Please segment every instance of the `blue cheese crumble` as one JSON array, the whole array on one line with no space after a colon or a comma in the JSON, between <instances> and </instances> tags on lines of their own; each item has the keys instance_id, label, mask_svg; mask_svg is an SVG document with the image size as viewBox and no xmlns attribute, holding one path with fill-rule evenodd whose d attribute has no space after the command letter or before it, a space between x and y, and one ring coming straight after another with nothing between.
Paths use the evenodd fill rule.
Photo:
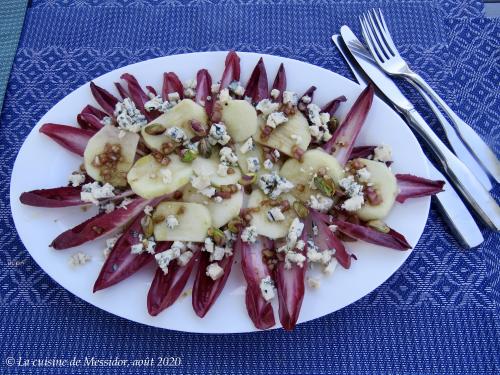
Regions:
<instances>
[{"instance_id":1,"label":"blue cheese crumble","mask_svg":"<svg viewBox=\"0 0 500 375\"><path fill-rule=\"evenodd\" d=\"M230 91L232 91L235 95L239 96L243 96L245 91L244 87L238 81L234 81L230 83L228 87Z\"/></svg>"},{"instance_id":2,"label":"blue cheese crumble","mask_svg":"<svg viewBox=\"0 0 500 375\"><path fill-rule=\"evenodd\" d=\"M216 263L212 263L208 265L206 269L206 275L210 277L211 279L215 281L216 280L223 276L224 272L223 268L221 267Z\"/></svg>"},{"instance_id":3,"label":"blue cheese crumble","mask_svg":"<svg viewBox=\"0 0 500 375\"><path fill-rule=\"evenodd\" d=\"M73 172L69 177L68 179L70 184L74 187L78 187L79 186L85 182L85 175L79 172Z\"/></svg>"},{"instance_id":4,"label":"blue cheese crumble","mask_svg":"<svg viewBox=\"0 0 500 375\"><path fill-rule=\"evenodd\" d=\"M274 112L270 114L269 114L266 121L266 125L274 129L275 128L280 125L285 123L288 121L288 117L282 112Z\"/></svg>"},{"instance_id":5,"label":"blue cheese crumble","mask_svg":"<svg viewBox=\"0 0 500 375\"><path fill-rule=\"evenodd\" d=\"M283 94L283 102L284 104L288 104L294 106L298 104L299 97L298 97L297 93L289 91L284 91Z\"/></svg>"},{"instance_id":6,"label":"blue cheese crumble","mask_svg":"<svg viewBox=\"0 0 500 375\"><path fill-rule=\"evenodd\" d=\"M363 186L357 183L352 175L349 175L339 181L339 185L344 189L349 198L345 200L341 207L347 211L356 211L360 209L365 203L363 193Z\"/></svg>"},{"instance_id":7,"label":"blue cheese crumble","mask_svg":"<svg viewBox=\"0 0 500 375\"><path fill-rule=\"evenodd\" d=\"M250 137L240 146L240 151L242 154L246 154L248 152L253 150L254 148L254 144L253 139L254 138Z\"/></svg>"},{"instance_id":8,"label":"blue cheese crumble","mask_svg":"<svg viewBox=\"0 0 500 375\"><path fill-rule=\"evenodd\" d=\"M228 165L234 165L238 162L238 158L237 156L230 147L222 147L219 153L220 158L220 162L225 164Z\"/></svg>"},{"instance_id":9,"label":"blue cheese crumble","mask_svg":"<svg viewBox=\"0 0 500 375\"><path fill-rule=\"evenodd\" d=\"M276 199L281 193L289 192L295 185L289 181L285 178L280 176L276 173L266 174L261 175L258 181L258 185L261 190L272 199Z\"/></svg>"},{"instance_id":10,"label":"blue cheese crumble","mask_svg":"<svg viewBox=\"0 0 500 375\"><path fill-rule=\"evenodd\" d=\"M258 172L260 169L260 162L258 158L256 157L251 157L247 158L247 167L249 172L254 173Z\"/></svg>"},{"instance_id":11,"label":"blue cheese crumble","mask_svg":"<svg viewBox=\"0 0 500 375\"><path fill-rule=\"evenodd\" d=\"M276 295L276 287L274 282L270 276L269 275L262 279L261 278L260 284L259 284L262 296L266 302L268 302L272 300Z\"/></svg>"},{"instance_id":12,"label":"blue cheese crumble","mask_svg":"<svg viewBox=\"0 0 500 375\"><path fill-rule=\"evenodd\" d=\"M114 115L118 124L118 128L122 130L137 133L141 130L141 128L147 124L147 120L145 116L138 110L133 102L130 98L126 98L121 102L116 103L115 108Z\"/></svg>"},{"instance_id":13,"label":"blue cheese crumble","mask_svg":"<svg viewBox=\"0 0 500 375\"><path fill-rule=\"evenodd\" d=\"M246 242L253 243L257 240L257 236L258 236L257 230L255 226L248 226L242 231L241 236L242 241Z\"/></svg>"},{"instance_id":14,"label":"blue cheese crumble","mask_svg":"<svg viewBox=\"0 0 500 375\"><path fill-rule=\"evenodd\" d=\"M169 229L173 229L178 226L179 226L179 222L176 216L176 215L171 214L167 216L166 220L166 224Z\"/></svg>"},{"instance_id":15,"label":"blue cheese crumble","mask_svg":"<svg viewBox=\"0 0 500 375\"><path fill-rule=\"evenodd\" d=\"M276 89L272 89L270 93L270 95L273 99L277 99L278 98L280 94L280 90Z\"/></svg>"},{"instance_id":16,"label":"blue cheese crumble","mask_svg":"<svg viewBox=\"0 0 500 375\"><path fill-rule=\"evenodd\" d=\"M387 162L392 161L392 150L390 146L386 145L379 145L381 146L377 146L374 150L374 153L373 160L381 162Z\"/></svg>"},{"instance_id":17,"label":"blue cheese crumble","mask_svg":"<svg viewBox=\"0 0 500 375\"><path fill-rule=\"evenodd\" d=\"M114 188L111 184L107 183L101 186L99 182L95 181L96 182L89 183L82 186L82 190L80 194L80 199L85 202L93 203L94 204L99 205L99 199L102 199L115 197Z\"/></svg>"},{"instance_id":18,"label":"blue cheese crumble","mask_svg":"<svg viewBox=\"0 0 500 375\"><path fill-rule=\"evenodd\" d=\"M74 267L83 265L87 263L91 260L91 256L83 252L78 252L76 253L71 255L69 259L69 262L70 266Z\"/></svg>"},{"instance_id":19,"label":"blue cheese crumble","mask_svg":"<svg viewBox=\"0 0 500 375\"><path fill-rule=\"evenodd\" d=\"M227 129L225 125L221 123L216 123L211 126L208 136L208 140L211 145L216 145L217 143L223 146L227 144L230 140L231 138L227 132Z\"/></svg>"},{"instance_id":20,"label":"blue cheese crumble","mask_svg":"<svg viewBox=\"0 0 500 375\"><path fill-rule=\"evenodd\" d=\"M320 108L315 104L312 103L307 105L308 113L308 117L311 124L309 128L310 133L314 140L318 142L323 141L328 141L332 136L329 129L328 124L330 120L330 115L324 112L322 113L320 112Z\"/></svg>"},{"instance_id":21,"label":"blue cheese crumble","mask_svg":"<svg viewBox=\"0 0 500 375\"><path fill-rule=\"evenodd\" d=\"M274 207L269 210L268 209L267 216L268 220L272 222L284 221L285 219L285 217L280 207Z\"/></svg>"},{"instance_id":22,"label":"blue cheese crumble","mask_svg":"<svg viewBox=\"0 0 500 375\"><path fill-rule=\"evenodd\" d=\"M266 159L263 163L264 169L268 170L272 170L273 166L274 166L273 162L269 159Z\"/></svg>"},{"instance_id":23,"label":"blue cheese crumble","mask_svg":"<svg viewBox=\"0 0 500 375\"><path fill-rule=\"evenodd\" d=\"M260 101L259 101L257 105L256 106L256 110L261 112L264 116L270 115L271 113L275 112L279 109L280 105L279 103L275 103L268 99L264 99Z\"/></svg>"},{"instance_id":24,"label":"blue cheese crumble","mask_svg":"<svg viewBox=\"0 0 500 375\"><path fill-rule=\"evenodd\" d=\"M131 245L131 253L134 254L141 254L145 252L152 254L156 253L155 252L156 244L154 237L146 238L141 234L140 233L138 238L139 242L137 244Z\"/></svg>"},{"instance_id":25,"label":"blue cheese crumble","mask_svg":"<svg viewBox=\"0 0 500 375\"><path fill-rule=\"evenodd\" d=\"M171 127L166 130L166 135L171 138L174 142L178 143L182 143L186 141L187 137L185 133L181 128L175 127Z\"/></svg>"},{"instance_id":26,"label":"blue cheese crumble","mask_svg":"<svg viewBox=\"0 0 500 375\"><path fill-rule=\"evenodd\" d=\"M316 194L318 195L311 195L308 203L309 207L318 211L322 212L326 212L333 206L334 202L331 198L326 197L320 194Z\"/></svg>"}]
</instances>

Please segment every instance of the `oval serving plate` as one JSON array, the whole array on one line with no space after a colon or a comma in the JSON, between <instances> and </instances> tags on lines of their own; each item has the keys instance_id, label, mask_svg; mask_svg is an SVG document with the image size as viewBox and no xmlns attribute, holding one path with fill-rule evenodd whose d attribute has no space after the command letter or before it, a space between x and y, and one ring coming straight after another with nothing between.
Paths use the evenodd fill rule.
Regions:
<instances>
[{"instance_id":1,"label":"oval serving plate","mask_svg":"<svg viewBox=\"0 0 500 375\"><path fill-rule=\"evenodd\" d=\"M18 233L26 248L40 267L65 289L97 307L123 318L153 326L182 331L205 333L227 333L250 332L256 330L247 314L244 300L245 284L238 258L222 294L207 315L202 320L193 313L189 293L157 317L151 317L146 310L146 296L154 273L153 266L147 267L117 285L94 294L91 289L103 263L104 240L97 240L72 249L56 251L48 246L57 235L95 214L94 209L84 212L79 208L66 208L52 209L31 207L20 204L19 195L24 191L65 185L69 174L79 166L81 159L60 147L37 131L43 123L76 124L76 116L85 105L91 103L97 105L91 95L89 85L85 84L71 93L54 106L31 131L20 150L13 168L10 191L12 213ZM384 282L404 263L412 251L397 251L365 243L346 243L347 249L358 256L348 271L339 266L331 276L321 278L321 287L316 290L307 289L298 323L321 317L347 306L366 295ZM362 90L358 85L335 73L301 61L275 56L238 52L241 59L242 82L246 82L259 57L263 56L269 77L274 77L280 63L285 63L288 80L288 89L300 93L312 85L318 86L314 99L320 105L339 95L345 95L349 100L339 108L338 116L341 120ZM379 99L376 97L356 145L385 144L392 146L394 161L392 168L395 173L410 173L424 177L428 176L427 161L415 137L397 114ZM226 52L206 52L170 56L153 59L127 66L108 73L93 81L110 91L122 73L128 72L134 74L142 85L153 85L160 92L163 71L175 71L183 81L193 78L200 67L208 69L214 80L218 80L222 74ZM385 221L404 235L412 246L416 245L423 231L429 213L430 197L408 200L404 205L396 204ZM71 268L68 263L70 255L82 250L92 256L92 261L81 267ZM185 289L189 291L192 284L191 279ZM277 300L273 302L277 314Z\"/></svg>"}]
</instances>

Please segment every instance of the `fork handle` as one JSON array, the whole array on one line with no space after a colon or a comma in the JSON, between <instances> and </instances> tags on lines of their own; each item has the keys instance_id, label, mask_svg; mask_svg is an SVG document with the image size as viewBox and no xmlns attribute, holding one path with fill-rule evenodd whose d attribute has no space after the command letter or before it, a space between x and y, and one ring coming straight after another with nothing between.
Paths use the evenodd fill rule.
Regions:
<instances>
[{"instance_id":1,"label":"fork handle","mask_svg":"<svg viewBox=\"0 0 500 375\"><path fill-rule=\"evenodd\" d=\"M436 156L451 181L463 196L484 223L496 231L500 230L500 208L496 202L476 178L471 173L467 168L448 148L432 130L426 122L415 109L403 111L411 126L422 136Z\"/></svg>"},{"instance_id":2,"label":"fork handle","mask_svg":"<svg viewBox=\"0 0 500 375\"><path fill-rule=\"evenodd\" d=\"M434 101L441 106L455 126L461 137L468 146L471 151L488 172L498 182L500 182L500 163L495 154L490 148L473 129L473 128L461 119L445 102L427 83L419 74L412 72L405 74L405 77L415 82L416 83L429 94Z\"/></svg>"}]
</instances>

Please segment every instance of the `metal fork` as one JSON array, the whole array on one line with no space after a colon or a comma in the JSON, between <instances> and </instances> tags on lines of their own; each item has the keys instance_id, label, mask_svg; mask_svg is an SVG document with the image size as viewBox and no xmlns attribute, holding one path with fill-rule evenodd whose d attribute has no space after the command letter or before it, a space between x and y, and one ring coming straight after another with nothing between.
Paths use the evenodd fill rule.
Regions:
<instances>
[{"instance_id":1,"label":"metal fork","mask_svg":"<svg viewBox=\"0 0 500 375\"><path fill-rule=\"evenodd\" d=\"M471 151L489 174L498 182L500 182L500 163L495 154L474 130L457 115L431 87L426 82L420 75L411 70L407 63L400 55L393 41L382 13L380 9L373 10L364 14L360 19L363 35L373 56L379 67L388 74L405 78L421 87L435 102L441 106L452 122L463 140Z\"/></svg>"}]
</instances>

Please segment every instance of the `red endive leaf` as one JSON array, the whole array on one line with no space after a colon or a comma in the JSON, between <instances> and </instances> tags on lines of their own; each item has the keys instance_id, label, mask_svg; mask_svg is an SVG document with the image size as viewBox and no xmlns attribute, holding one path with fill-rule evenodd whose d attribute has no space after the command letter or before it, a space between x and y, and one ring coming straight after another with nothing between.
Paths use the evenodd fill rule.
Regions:
<instances>
[{"instance_id":1,"label":"red endive leaf","mask_svg":"<svg viewBox=\"0 0 500 375\"><path fill-rule=\"evenodd\" d=\"M179 266L176 260L170 263L168 268L168 272L166 275L158 266L155 275L147 296L147 307L150 315L155 316L173 304L180 296L200 255L201 251L199 250L194 252L192 257L188 263L184 266Z\"/></svg>"},{"instance_id":2,"label":"red endive leaf","mask_svg":"<svg viewBox=\"0 0 500 375\"><path fill-rule=\"evenodd\" d=\"M215 280L206 275L206 269L210 263L210 254L206 252L202 252L193 288L192 297L192 305L195 312L201 318L205 316L216 300L222 291L230 274L233 262L234 254L226 257L220 261L218 261L219 266L224 270L224 274L219 279Z\"/></svg>"},{"instance_id":3,"label":"red endive leaf","mask_svg":"<svg viewBox=\"0 0 500 375\"><path fill-rule=\"evenodd\" d=\"M357 137L364 123L372 104L374 93L374 88L372 84L369 84L363 91L357 99L348 113L329 141L323 145L324 150L336 157L340 164L344 165L348 160Z\"/></svg>"},{"instance_id":4,"label":"red endive leaf","mask_svg":"<svg viewBox=\"0 0 500 375\"><path fill-rule=\"evenodd\" d=\"M341 266L347 269L350 268L351 262L351 255L347 251L342 241L336 237L334 233L330 230L329 225L333 223L332 217L314 210L310 210L310 214L314 223L318 226L318 231L319 235L313 237L313 241L318 247L322 251L335 249L335 257Z\"/></svg>"},{"instance_id":5,"label":"red endive leaf","mask_svg":"<svg viewBox=\"0 0 500 375\"><path fill-rule=\"evenodd\" d=\"M136 78L132 75L128 73L125 73L120 77L127 82L128 86L128 91L131 99L134 103L139 111L146 116L149 122L154 119L160 115L157 111L146 111L144 105L148 101L150 100L148 96L141 87L139 83Z\"/></svg>"},{"instance_id":6,"label":"red endive leaf","mask_svg":"<svg viewBox=\"0 0 500 375\"><path fill-rule=\"evenodd\" d=\"M197 79L196 92L195 101L204 107L207 97L211 95L211 89L212 81L211 77L209 73L206 69L200 69L197 73Z\"/></svg>"},{"instance_id":7,"label":"red endive leaf","mask_svg":"<svg viewBox=\"0 0 500 375\"><path fill-rule=\"evenodd\" d=\"M108 116L106 113L95 107L91 105L86 105L80 113L82 114L85 113L92 114L101 120L105 117Z\"/></svg>"},{"instance_id":8,"label":"red endive leaf","mask_svg":"<svg viewBox=\"0 0 500 375\"><path fill-rule=\"evenodd\" d=\"M286 89L287 83L285 68L283 63L281 63L272 86L272 90L276 89L280 92L277 98L273 98L274 101L278 102L282 102L283 98L283 93Z\"/></svg>"},{"instance_id":9,"label":"red endive leaf","mask_svg":"<svg viewBox=\"0 0 500 375\"><path fill-rule=\"evenodd\" d=\"M131 252L131 246L139 243L139 236L142 232L141 221L145 214L142 212L133 220L118 239L105 261L98 276L94 285L93 292L107 288L118 283L127 278L136 272L141 268L154 259L153 255L146 252L139 254L135 254ZM170 248L170 243L166 242L158 242L155 251L159 252L166 248Z\"/></svg>"},{"instance_id":10,"label":"red endive leaf","mask_svg":"<svg viewBox=\"0 0 500 375\"><path fill-rule=\"evenodd\" d=\"M113 95L106 90L98 86L92 82L90 82L91 91L95 99L102 108L109 116L113 116L116 104L119 100Z\"/></svg>"},{"instance_id":11,"label":"red endive leaf","mask_svg":"<svg viewBox=\"0 0 500 375\"><path fill-rule=\"evenodd\" d=\"M128 98L130 96L126 89L125 89L121 83L117 82L114 83L122 99Z\"/></svg>"},{"instance_id":12,"label":"red endive leaf","mask_svg":"<svg viewBox=\"0 0 500 375\"><path fill-rule=\"evenodd\" d=\"M332 100L326 104L321 108L321 112L325 112L331 114L329 115L333 117L341 103L347 101L346 97L342 95L342 96L336 98Z\"/></svg>"},{"instance_id":13,"label":"red endive leaf","mask_svg":"<svg viewBox=\"0 0 500 375\"><path fill-rule=\"evenodd\" d=\"M268 84L267 74L263 59L260 58L251 75L247 84L244 95L246 97L250 97L254 103L258 102L269 97L269 93Z\"/></svg>"},{"instance_id":14,"label":"red endive leaf","mask_svg":"<svg viewBox=\"0 0 500 375\"><path fill-rule=\"evenodd\" d=\"M264 239L260 238L254 243L243 242L239 236L235 246L236 251L241 251L242 261L242 266L243 274L247 283L246 293L245 297L247 311L256 328L261 329L267 329L275 325L274 313L271 303L267 301L263 298L260 286L261 280L271 275L267 266L263 260L262 250L265 248Z\"/></svg>"},{"instance_id":15,"label":"red endive leaf","mask_svg":"<svg viewBox=\"0 0 500 375\"><path fill-rule=\"evenodd\" d=\"M228 87L232 81L240 81L240 59L235 51L230 51L226 57L225 64L225 68L221 80L220 86L220 90Z\"/></svg>"},{"instance_id":16,"label":"red endive leaf","mask_svg":"<svg viewBox=\"0 0 500 375\"><path fill-rule=\"evenodd\" d=\"M387 233L384 233L370 227L356 224L341 220L334 219L333 224L337 226L338 230L346 234L351 237L370 243L398 250L406 250L411 248L411 246L407 241L403 235L392 229Z\"/></svg>"},{"instance_id":17,"label":"red endive leaf","mask_svg":"<svg viewBox=\"0 0 500 375\"><path fill-rule=\"evenodd\" d=\"M147 85L149 86L146 86L146 88L148 91L150 93L155 96L157 96L157 92L155 88L151 86Z\"/></svg>"},{"instance_id":18,"label":"red endive leaf","mask_svg":"<svg viewBox=\"0 0 500 375\"><path fill-rule=\"evenodd\" d=\"M180 98L183 99L183 87L182 83L176 74L172 72L164 73L163 77L162 98L164 101L168 100L168 94L175 92L179 94Z\"/></svg>"},{"instance_id":19,"label":"red endive leaf","mask_svg":"<svg viewBox=\"0 0 500 375\"><path fill-rule=\"evenodd\" d=\"M409 198L413 198L434 195L442 191L444 186L445 182L440 180L431 180L416 176L408 174L396 174L397 183L400 191L396 198L399 203L405 202Z\"/></svg>"},{"instance_id":20,"label":"red endive leaf","mask_svg":"<svg viewBox=\"0 0 500 375\"><path fill-rule=\"evenodd\" d=\"M90 130L94 132L94 133L99 130L104 126L99 118L93 114L89 113L81 113L77 116L77 120L82 129Z\"/></svg>"},{"instance_id":21,"label":"red endive leaf","mask_svg":"<svg viewBox=\"0 0 500 375\"><path fill-rule=\"evenodd\" d=\"M376 146L361 146L357 147L354 147L351 152L350 156L350 160L358 158L366 158L371 155L373 155Z\"/></svg>"},{"instance_id":22,"label":"red endive leaf","mask_svg":"<svg viewBox=\"0 0 500 375\"><path fill-rule=\"evenodd\" d=\"M54 239L50 246L57 250L65 249L77 246L105 235L120 227L126 225L129 221L142 212L146 205L151 204L152 200L148 200L141 198L136 198L125 207L116 209L109 213L101 213L64 232Z\"/></svg>"},{"instance_id":23,"label":"red endive leaf","mask_svg":"<svg viewBox=\"0 0 500 375\"><path fill-rule=\"evenodd\" d=\"M295 264L287 269L284 261L279 261L276 268L275 276L278 295L279 309L279 316L281 324L285 330L293 330L298 319L305 291L305 285L304 281L307 268L307 261L301 267ZM308 218L304 226L301 238L306 244L302 252L303 254L307 254L307 241L310 225L310 219Z\"/></svg>"},{"instance_id":24,"label":"red endive leaf","mask_svg":"<svg viewBox=\"0 0 500 375\"><path fill-rule=\"evenodd\" d=\"M61 187L35 190L27 192L23 192L20 197L20 202L27 205L38 207L65 207L89 204L88 202L83 202L80 198L81 188L69 186L67 187Z\"/></svg>"},{"instance_id":25,"label":"red endive leaf","mask_svg":"<svg viewBox=\"0 0 500 375\"><path fill-rule=\"evenodd\" d=\"M48 136L57 143L68 150L78 155L83 156L88 140L96 133L90 130L77 128L72 126L48 123L41 126L39 130L42 133Z\"/></svg>"}]
</instances>

